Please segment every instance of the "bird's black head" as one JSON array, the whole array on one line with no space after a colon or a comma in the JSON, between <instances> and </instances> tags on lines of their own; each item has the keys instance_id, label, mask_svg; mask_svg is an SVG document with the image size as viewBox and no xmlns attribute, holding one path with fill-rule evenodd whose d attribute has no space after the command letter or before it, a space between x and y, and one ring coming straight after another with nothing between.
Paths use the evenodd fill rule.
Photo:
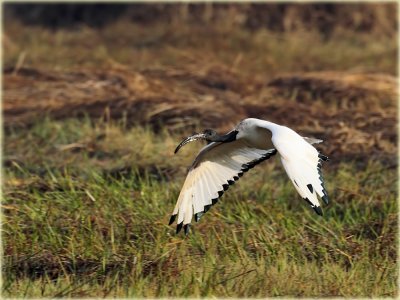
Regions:
<instances>
[{"instance_id":1,"label":"bird's black head","mask_svg":"<svg viewBox=\"0 0 400 300\"><path fill-rule=\"evenodd\" d=\"M212 129L206 129L203 131L204 139L210 142L212 142L219 138L220 137L216 131Z\"/></svg>"},{"instance_id":2,"label":"bird's black head","mask_svg":"<svg viewBox=\"0 0 400 300\"><path fill-rule=\"evenodd\" d=\"M236 140L236 136L238 132L238 131L234 130L230 132L227 134L220 136L215 130L211 129L206 129L202 132L204 133L195 134L184 139L176 148L174 153L177 153L181 147L182 147L188 143L197 140L201 139L205 140L209 142L224 142L222 143L231 142L235 140Z\"/></svg>"}]
</instances>

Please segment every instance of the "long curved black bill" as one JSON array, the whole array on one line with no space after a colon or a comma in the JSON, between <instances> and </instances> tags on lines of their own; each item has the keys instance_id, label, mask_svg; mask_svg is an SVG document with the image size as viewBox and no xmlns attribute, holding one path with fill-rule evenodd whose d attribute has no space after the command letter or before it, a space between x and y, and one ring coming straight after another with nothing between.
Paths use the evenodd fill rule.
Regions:
<instances>
[{"instance_id":1,"label":"long curved black bill","mask_svg":"<svg viewBox=\"0 0 400 300\"><path fill-rule=\"evenodd\" d=\"M195 141L201 139L205 139L205 134L201 133L200 133L188 137L183 140L176 148L174 152L175 155L179 150L180 148L189 143L193 141Z\"/></svg>"}]
</instances>

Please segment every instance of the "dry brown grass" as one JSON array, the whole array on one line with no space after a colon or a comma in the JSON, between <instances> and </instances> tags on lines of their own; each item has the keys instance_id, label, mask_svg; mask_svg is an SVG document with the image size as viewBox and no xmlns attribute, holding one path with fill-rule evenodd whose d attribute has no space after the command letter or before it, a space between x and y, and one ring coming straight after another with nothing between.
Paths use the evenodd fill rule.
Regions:
<instances>
[{"instance_id":1,"label":"dry brown grass","mask_svg":"<svg viewBox=\"0 0 400 300\"><path fill-rule=\"evenodd\" d=\"M397 80L390 75L334 72L314 72L280 76L268 82L263 82L256 78L243 77L231 70L222 67L205 69L190 68L186 70L169 68L135 71L119 67L107 70L71 72L53 72L26 68L6 70L4 88L4 118L6 127L29 125L39 118L49 115L57 120L75 116L97 118L126 119L130 125L150 125L156 130L165 125L171 130L189 131L201 127L211 127L226 131L239 120L249 116L263 118L294 127L305 135L321 137L328 142L321 147L327 154L355 159L361 155L365 157L375 156L384 159L393 158L396 151L396 114Z\"/></svg>"}]
</instances>

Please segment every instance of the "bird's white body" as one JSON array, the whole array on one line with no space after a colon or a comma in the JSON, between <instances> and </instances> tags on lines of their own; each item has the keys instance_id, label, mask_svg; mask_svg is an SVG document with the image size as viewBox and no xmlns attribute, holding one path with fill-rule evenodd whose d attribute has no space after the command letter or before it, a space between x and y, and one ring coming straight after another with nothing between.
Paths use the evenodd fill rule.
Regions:
<instances>
[{"instance_id":1,"label":"bird's white body","mask_svg":"<svg viewBox=\"0 0 400 300\"><path fill-rule=\"evenodd\" d=\"M178 231L184 226L187 233L193 214L196 220L213 205L229 186L237 180L249 169L278 152L285 170L299 194L311 205L318 214L322 214L317 195L327 202L328 198L324 187L320 170L321 157L326 161L326 156L322 156L310 143L317 143L322 141L302 137L290 128L266 121L252 118L242 120L233 130L237 132L235 140L227 143L213 142L201 149L189 171L177 201L170 223L172 223L177 215Z\"/></svg>"}]
</instances>

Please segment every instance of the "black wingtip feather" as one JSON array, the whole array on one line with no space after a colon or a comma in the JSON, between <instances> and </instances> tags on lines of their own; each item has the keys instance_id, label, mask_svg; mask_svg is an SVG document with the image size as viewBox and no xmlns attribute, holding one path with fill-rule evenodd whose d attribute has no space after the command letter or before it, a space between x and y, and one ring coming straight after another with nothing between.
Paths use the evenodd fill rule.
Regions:
<instances>
[{"instance_id":1,"label":"black wingtip feather","mask_svg":"<svg viewBox=\"0 0 400 300\"><path fill-rule=\"evenodd\" d=\"M204 208L204 213L206 213L211 207L211 205L205 205Z\"/></svg>"},{"instance_id":2,"label":"black wingtip feather","mask_svg":"<svg viewBox=\"0 0 400 300\"><path fill-rule=\"evenodd\" d=\"M322 200L323 200L325 204L329 204L329 199L328 195L325 194L322 198Z\"/></svg>"},{"instance_id":3,"label":"black wingtip feather","mask_svg":"<svg viewBox=\"0 0 400 300\"><path fill-rule=\"evenodd\" d=\"M183 225L183 221L177 225L176 234L178 234L181 230Z\"/></svg>"},{"instance_id":4,"label":"black wingtip feather","mask_svg":"<svg viewBox=\"0 0 400 300\"><path fill-rule=\"evenodd\" d=\"M203 212L199 212L194 215L196 223L197 222L198 222L202 216L203 214Z\"/></svg>"},{"instance_id":5,"label":"black wingtip feather","mask_svg":"<svg viewBox=\"0 0 400 300\"><path fill-rule=\"evenodd\" d=\"M313 192L313 186L311 184L307 184L307 187L312 194Z\"/></svg>"},{"instance_id":6,"label":"black wingtip feather","mask_svg":"<svg viewBox=\"0 0 400 300\"><path fill-rule=\"evenodd\" d=\"M187 236L190 230L190 224L185 224L184 227L184 231L186 236Z\"/></svg>"},{"instance_id":7,"label":"black wingtip feather","mask_svg":"<svg viewBox=\"0 0 400 300\"><path fill-rule=\"evenodd\" d=\"M168 226L169 225L171 225L175 220L177 216L176 213L175 215L171 215L169 222Z\"/></svg>"},{"instance_id":8,"label":"black wingtip feather","mask_svg":"<svg viewBox=\"0 0 400 300\"><path fill-rule=\"evenodd\" d=\"M323 214L322 210L320 206L314 206L310 200L306 197L307 198L302 198L306 201L307 201L314 210L318 215L322 216Z\"/></svg>"},{"instance_id":9,"label":"black wingtip feather","mask_svg":"<svg viewBox=\"0 0 400 300\"><path fill-rule=\"evenodd\" d=\"M314 206L313 208L318 215L323 216L323 214L322 210L320 206Z\"/></svg>"},{"instance_id":10,"label":"black wingtip feather","mask_svg":"<svg viewBox=\"0 0 400 300\"><path fill-rule=\"evenodd\" d=\"M311 201L306 197L304 198L303 198L309 205L313 207L313 205Z\"/></svg>"}]
</instances>

